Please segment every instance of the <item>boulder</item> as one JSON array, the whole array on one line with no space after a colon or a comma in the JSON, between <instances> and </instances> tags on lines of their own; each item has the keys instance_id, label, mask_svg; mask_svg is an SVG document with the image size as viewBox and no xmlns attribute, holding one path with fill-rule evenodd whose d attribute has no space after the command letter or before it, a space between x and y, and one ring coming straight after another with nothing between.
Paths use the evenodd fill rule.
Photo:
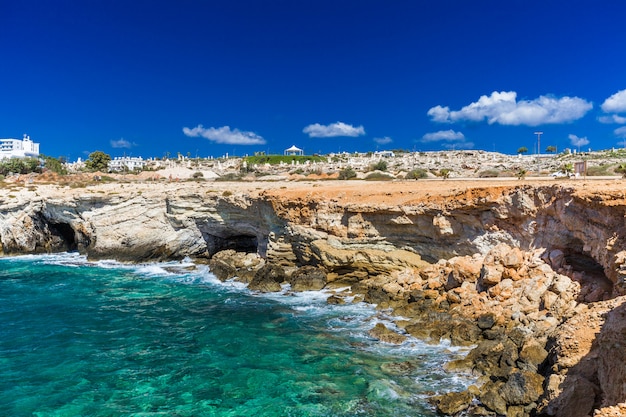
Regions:
<instances>
[{"instance_id":1,"label":"boulder","mask_svg":"<svg viewBox=\"0 0 626 417\"><path fill-rule=\"evenodd\" d=\"M482 258L478 256L474 257L464 256L466 257L461 257L453 258L450 262L457 274L462 280L464 282L470 282L475 283L478 279L480 275L482 264Z\"/></svg>"},{"instance_id":2,"label":"boulder","mask_svg":"<svg viewBox=\"0 0 626 417\"><path fill-rule=\"evenodd\" d=\"M382 323L377 323L374 328L369 331L369 335L376 339L386 343L395 344L402 344L406 340L406 336L400 334L388 328Z\"/></svg>"},{"instance_id":3,"label":"boulder","mask_svg":"<svg viewBox=\"0 0 626 417\"><path fill-rule=\"evenodd\" d=\"M518 352L517 347L508 339L506 340L485 340L481 342L466 356L465 361L471 364L473 368L485 375L490 375L498 377L505 377L515 368L515 362L518 358Z\"/></svg>"},{"instance_id":4,"label":"boulder","mask_svg":"<svg viewBox=\"0 0 626 417\"><path fill-rule=\"evenodd\" d=\"M461 286L463 282L463 277L462 277L455 271L451 271L448 275L446 281L444 285L445 290L448 291Z\"/></svg>"},{"instance_id":5,"label":"boulder","mask_svg":"<svg viewBox=\"0 0 626 417\"><path fill-rule=\"evenodd\" d=\"M526 342L520 352L518 361L517 363L519 368L534 371L536 371L539 365L542 364L547 357L548 353L545 349L543 345L536 340L532 339Z\"/></svg>"},{"instance_id":6,"label":"boulder","mask_svg":"<svg viewBox=\"0 0 626 417\"><path fill-rule=\"evenodd\" d=\"M501 261L504 266L508 268L512 268L517 269L523 264L524 260L524 255L522 251L517 247L511 249L504 254Z\"/></svg>"},{"instance_id":7,"label":"boulder","mask_svg":"<svg viewBox=\"0 0 626 417\"><path fill-rule=\"evenodd\" d=\"M252 280L249 285L248 289L264 292L276 292L281 290L281 283L285 281L286 275L284 269L278 265L270 264L266 264L256 272Z\"/></svg>"},{"instance_id":8,"label":"boulder","mask_svg":"<svg viewBox=\"0 0 626 417\"><path fill-rule=\"evenodd\" d=\"M345 299L335 294L327 298L327 303L333 305L341 305L346 303Z\"/></svg>"},{"instance_id":9,"label":"boulder","mask_svg":"<svg viewBox=\"0 0 626 417\"><path fill-rule=\"evenodd\" d=\"M453 392L438 396L432 397L431 400L436 407L438 412L447 415L455 415L469 408L472 402L474 395L468 391L463 391L461 392Z\"/></svg>"},{"instance_id":10,"label":"boulder","mask_svg":"<svg viewBox=\"0 0 626 417\"><path fill-rule=\"evenodd\" d=\"M479 284L483 287L488 288L497 284L502 280L502 276L504 271L504 266L497 264L485 264L482 268L479 280Z\"/></svg>"},{"instance_id":11,"label":"boulder","mask_svg":"<svg viewBox=\"0 0 626 417\"><path fill-rule=\"evenodd\" d=\"M503 384L499 390L500 394L507 404L512 405L525 405L535 402L544 393L543 386L544 378L540 375L536 373L528 371L517 371L508 376L508 380Z\"/></svg>"},{"instance_id":12,"label":"boulder","mask_svg":"<svg viewBox=\"0 0 626 417\"><path fill-rule=\"evenodd\" d=\"M229 279L233 278L237 276L237 270L232 264L220 259L212 259L209 263L209 267L211 272L221 281L225 281Z\"/></svg>"},{"instance_id":13,"label":"boulder","mask_svg":"<svg viewBox=\"0 0 626 417\"><path fill-rule=\"evenodd\" d=\"M490 313L486 313L479 316L476 323L478 327L482 330L486 330L490 329L494 326L496 322L496 318L494 314Z\"/></svg>"},{"instance_id":14,"label":"boulder","mask_svg":"<svg viewBox=\"0 0 626 417\"><path fill-rule=\"evenodd\" d=\"M474 323L468 320L458 320L453 323L450 332L450 339L453 344L458 345L470 345L476 343L479 339L481 335L481 331L479 327Z\"/></svg>"},{"instance_id":15,"label":"boulder","mask_svg":"<svg viewBox=\"0 0 626 417\"><path fill-rule=\"evenodd\" d=\"M500 388L504 383L500 381L489 381L481 387L481 392L479 396L480 401L484 405L489 409L495 412L500 415L507 415L507 404L506 402L500 393Z\"/></svg>"},{"instance_id":16,"label":"boulder","mask_svg":"<svg viewBox=\"0 0 626 417\"><path fill-rule=\"evenodd\" d=\"M237 277L239 281L246 282L250 282L259 268L266 262L256 254L250 253L240 252L230 249L215 253L209 261L209 267L211 271L219 280L224 281L232 278Z\"/></svg>"},{"instance_id":17,"label":"boulder","mask_svg":"<svg viewBox=\"0 0 626 417\"><path fill-rule=\"evenodd\" d=\"M289 282L293 291L317 291L323 289L327 282L327 278L326 274L322 269L312 266L304 266L298 269L290 276Z\"/></svg>"}]
</instances>

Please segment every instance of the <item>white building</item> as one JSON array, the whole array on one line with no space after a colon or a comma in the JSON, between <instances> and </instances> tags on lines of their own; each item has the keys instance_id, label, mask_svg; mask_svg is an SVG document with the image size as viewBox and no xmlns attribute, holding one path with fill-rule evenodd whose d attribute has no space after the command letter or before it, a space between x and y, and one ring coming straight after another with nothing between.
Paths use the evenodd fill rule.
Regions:
<instances>
[{"instance_id":1,"label":"white building","mask_svg":"<svg viewBox=\"0 0 626 417\"><path fill-rule=\"evenodd\" d=\"M24 134L23 140L15 139L0 139L0 159L9 158L39 157L39 143L34 143L28 135Z\"/></svg>"},{"instance_id":2,"label":"white building","mask_svg":"<svg viewBox=\"0 0 626 417\"><path fill-rule=\"evenodd\" d=\"M126 169L130 171L141 170L145 167L146 161L144 161L142 157L116 157L109 162L109 169L112 171L122 171Z\"/></svg>"}]
</instances>

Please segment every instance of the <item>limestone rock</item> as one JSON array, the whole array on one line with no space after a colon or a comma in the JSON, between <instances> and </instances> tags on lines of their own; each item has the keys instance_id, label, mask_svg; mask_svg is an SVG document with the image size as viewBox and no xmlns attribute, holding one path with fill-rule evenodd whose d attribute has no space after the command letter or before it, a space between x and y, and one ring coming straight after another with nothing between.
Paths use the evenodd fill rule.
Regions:
<instances>
[{"instance_id":1,"label":"limestone rock","mask_svg":"<svg viewBox=\"0 0 626 417\"><path fill-rule=\"evenodd\" d=\"M598 387L583 377L578 375L573 375L570 377L566 377L564 381L567 380L565 388L558 397L558 399L552 402L544 411L556 417L587 417L593 409L595 402L596 394Z\"/></svg>"},{"instance_id":2,"label":"limestone rock","mask_svg":"<svg viewBox=\"0 0 626 417\"><path fill-rule=\"evenodd\" d=\"M277 265L271 264L267 264L257 271L254 276L248 287L253 290L264 292L276 292L281 290L281 283L285 281L286 277L284 269Z\"/></svg>"},{"instance_id":3,"label":"limestone rock","mask_svg":"<svg viewBox=\"0 0 626 417\"><path fill-rule=\"evenodd\" d=\"M434 397L430 400L435 404L438 412L448 415L455 415L469 408L474 397L474 395L468 391L461 392L453 392Z\"/></svg>"},{"instance_id":4,"label":"limestone rock","mask_svg":"<svg viewBox=\"0 0 626 417\"><path fill-rule=\"evenodd\" d=\"M323 289L326 285L327 281L326 273L319 268L312 266L304 266L294 271L289 279L289 282L293 291L315 291Z\"/></svg>"},{"instance_id":5,"label":"limestone rock","mask_svg":"<svg viewBox=\"0 0 626 417\"><path fill-rule=\"evenodd\" d=\"M536 371L539 365L543 363L547 357L549 353L545 350L544 346L535 339L531 339L525 343L519 354L518 367L528 370Z\"/></svg>"},{"instance_id":6,"label":"limestone rock","mask_svg":"<svg viewBox=\"0 0 626 417\"><path fill-rule=\"evenodd\" d=\"M493 286L497 284L501 281L504 270L504 267L501 265L491 265L487 264L483 266L479 280L479 283L483 286L487 288Z\"/></svg>"},{"instance_id":7,"label":"limestone rock","mask_svg":"<svg viewBox=\"0 0 626 417\"><path fill-rule=\"evenodd\" d=\"M490 329L495 325L496 321L495 315L491 313L487 313L479 316L477 320L477 326L482 330L486 330Z\"/></svg>"},{"instance_id":8,"label":"limestone rock","mask_svg":"<svg viewBox=\"0 0 626 417\"><path fill-rule=\"evenodd\" d=\"M535 402L543 393L543 384L544 378L540 375L536 373L528 371L518 371L509 375L507 381L503 384L499 390L500 394L507 404L512 405L523 405Z\"/></svg>"},{"instance_id":9,"label":"limestone rock","mask_svg":"<svg viewBox=\"0 0 626 417\"><path fill-rule=\"evenodd\" d=\"M327 303L333 305L339 305L347 303L345 302L347 301L343 298L335 294L327 298Z\"/></svg>"},{"instance_id":10,"label":"limestone rock","mask_svg":"<svg viewBox=\"0 0 626 417\"><path fill-rule=\"evenodd\" d=\"M500 381L494 381L496 382L489 381L481 387L481 392L479 396L481 403L485 405L489 409L494 411L500 415L506 415L507 411L507 404L500 392L501 387L504 383Z\"/></svg>"},{"instance_id":11,"label":"limestone rock","mask_svg":"<svg viewBox=\"0 0 626 417\"><path fill-rule=\"evenodd\" d=\"M382 323L377 323L374 328L369 331L370 336L383 342L393 344L402 344L406 340L406 336L400 334L388 328Z\"/></svg>"}]
</instances>

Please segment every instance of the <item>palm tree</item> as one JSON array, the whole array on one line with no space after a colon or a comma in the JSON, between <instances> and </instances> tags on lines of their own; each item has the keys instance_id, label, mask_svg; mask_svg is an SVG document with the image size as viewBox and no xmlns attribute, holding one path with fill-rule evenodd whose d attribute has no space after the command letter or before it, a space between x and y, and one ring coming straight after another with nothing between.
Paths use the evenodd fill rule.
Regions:
<instances>
[{"instance_id":1,"label":"palm tree","mask_svg":"<svg viewBox=\"0 0 626 417\"><path fill-rule=\"evenodd\" d=\"M572 163L566 163L562 165L561 170L567 174L569 174L573 173L574 167Z\"/></svg>"}]
</instances>

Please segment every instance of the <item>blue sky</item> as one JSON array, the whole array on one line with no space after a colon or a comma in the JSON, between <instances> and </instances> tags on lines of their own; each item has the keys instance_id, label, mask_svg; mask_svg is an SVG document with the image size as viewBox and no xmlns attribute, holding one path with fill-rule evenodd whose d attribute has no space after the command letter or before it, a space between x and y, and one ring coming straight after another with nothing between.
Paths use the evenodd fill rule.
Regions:
<instances>
[{"instance_id":1,"label":"blue sky","mask_svg":"<svg viewBox=\"0 0 626 417\"><path fill-rule=\"evenodd\" d=\"M626 139L626 3L622 0L483 0L479 1L271 0L257 1L61 0L0 0L0 138L21 138L25 132L41 145L41 153L75 159L98 149L114 156L160 157L179 153L202 156L242 155L260 151L279 153L294 143L308 154L395 149L427 151L445 149L478 149L514 154L522 145L535 153L538 131L542 131L541 150L548 146L585 150L623 147Z\"/></svg>"}]
</instances>

